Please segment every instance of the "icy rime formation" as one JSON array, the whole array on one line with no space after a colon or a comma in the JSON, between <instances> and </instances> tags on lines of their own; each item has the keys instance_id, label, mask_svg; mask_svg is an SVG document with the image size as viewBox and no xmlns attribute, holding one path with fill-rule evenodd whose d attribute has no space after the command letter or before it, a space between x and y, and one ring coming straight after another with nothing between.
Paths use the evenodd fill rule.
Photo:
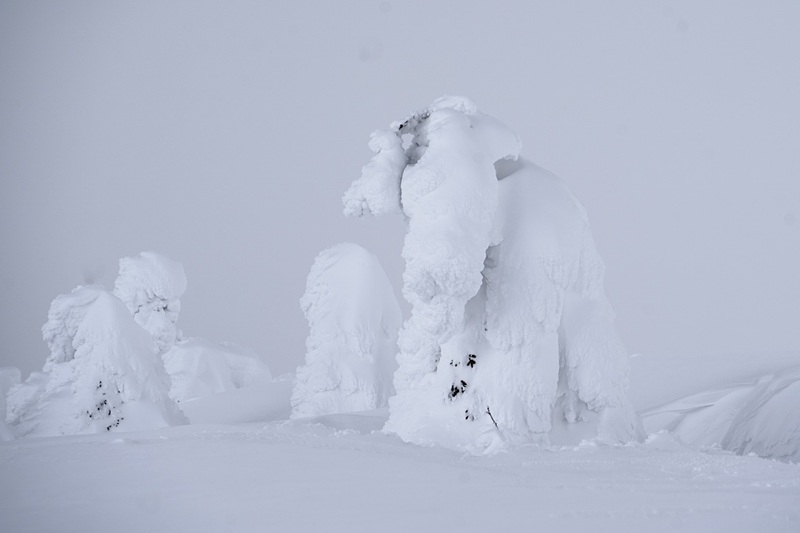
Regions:
<instances>
[{"instance_id":1,"label":"icy rime formation","mask_svg":"<svg viewBox=\"0 0 800 533\"><path fill-rule=\"evenodd\" d=\"M180 333L177 329L176 324L180 308L180 298L186 290L187 282L182 265L164 256L151 252L142 252L136 256L121 259L119 274L115 282L114 294L125 303L138 324L151 333L159 353L164 353L179 339Z\"/></svg>"},{"instance_id":2,"label":"icy rime formation","mask_svg":"<svg viewBox=\"0 0 800 533\"><path fill-rule=\"evenodd\" d=\"M372 135L373 158L344 196L345 214L358 216L402 211L408 219L409 228L402 254L406 262L403 293L413 310L399 334L399 366L394 379L397 395L390 400L390 418L385 428L409 441L476 450L491 449L505 441L517 442L543 438L558 440L592 435L616 442L639 436L637 419L627 398L627 356L613 328L613 313L603 294L603 265L596 253L583 209L558 179L519 157L520 141L504 124L477 111L472 101L446 96L404 121Z\"/></svg>"},{"instance_id":3,"label":"icy rime formation","mask_svg":"<svg viewBox=\"0 0 800 533\"><path fill-rule=\"evenodd\" d=\"M11 390L8 399L8 420L17 436L66 435L121 430L149 429L187 422L185 418L168 395L169 385L161 360L154 350L152 337L134 321L123 303L112 294L98 287L78 287L72 293L57 297L51 304L47 322L42 329L44 338L51 350L42 373L33 373L27 381Z\"/></svg>"},{"instance_id":4,"label":"icy rime formation","mask_svg":"<svg viewBox=\"0 0 800 533\"><path fill-rule=\"evenodd\" d=\"M396 367L396 335L401 323L401 312L390 284L376 257L361 247L351 243L341 243L325 250L318 255L308 276L306 290L301 300L301 305L309 324L310 331L307 341L306 364L298 369L291 400L293 418L315 416L332 413L369 410L385 406L387 399L392 394L392 375Z\"/></svg>"}]
</instances>

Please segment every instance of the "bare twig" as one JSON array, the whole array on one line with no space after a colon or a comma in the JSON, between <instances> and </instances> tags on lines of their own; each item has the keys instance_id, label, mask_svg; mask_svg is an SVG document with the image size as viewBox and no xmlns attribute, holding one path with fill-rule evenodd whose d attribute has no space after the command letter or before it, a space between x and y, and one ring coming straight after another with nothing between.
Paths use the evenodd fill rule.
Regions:
<instances>
[{"instance_id":1,"label":"bare twig","mask_svg":"<svg viewBox=\"0 0 800 533\"><path fill-rule=\"evenodd\" d=\"M499 427L495 419L494 419L489 407L487 406L486 412L490 417L493 423L498 430L499 430Z\"/></svg>"}]
</instances>

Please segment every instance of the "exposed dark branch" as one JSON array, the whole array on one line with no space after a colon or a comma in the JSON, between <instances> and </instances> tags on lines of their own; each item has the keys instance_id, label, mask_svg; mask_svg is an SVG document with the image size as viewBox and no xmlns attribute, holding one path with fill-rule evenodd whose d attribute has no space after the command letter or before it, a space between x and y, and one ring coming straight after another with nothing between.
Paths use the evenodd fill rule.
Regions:
<instances>
[{"instance_id":1,"label":"exposed dark branch","mask_svg":"<svg viewBox=\"0 0 800 533\"><path fill-rule=\"evenodd\" d=\"M487 406L486 412L489 416L496 428L499 430L499 427L495 419L494 419L489 407Z\"/></svg>"}]
</instances>

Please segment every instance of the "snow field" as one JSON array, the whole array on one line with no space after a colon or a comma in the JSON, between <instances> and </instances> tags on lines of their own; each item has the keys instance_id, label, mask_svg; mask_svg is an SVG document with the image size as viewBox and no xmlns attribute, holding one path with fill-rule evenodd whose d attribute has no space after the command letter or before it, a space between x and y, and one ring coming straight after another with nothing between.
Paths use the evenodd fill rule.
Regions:
<instances>
[{"instance_id":1,"label":"snow field","mask_svg":"<svg viewBox=\"0 0 800 533\"><path fill-rule=\"evenodd\" d=\"M419 447L374 430L385 422L386 412L380 412L236 425L191 425L144 432L49 438L0 443L0 531L94 531L112 524L114 531L376 531L511 531L546 530L615 532L706 531L747 532L751 531L794 532L800 524L800 466L719 451L697 452L662 432L642 444L623 446L584 445L562 448L523 447L493 456L466 455L439 447ZM288 388L282 400L288 406Z\"/></svg>"}]
</instances>

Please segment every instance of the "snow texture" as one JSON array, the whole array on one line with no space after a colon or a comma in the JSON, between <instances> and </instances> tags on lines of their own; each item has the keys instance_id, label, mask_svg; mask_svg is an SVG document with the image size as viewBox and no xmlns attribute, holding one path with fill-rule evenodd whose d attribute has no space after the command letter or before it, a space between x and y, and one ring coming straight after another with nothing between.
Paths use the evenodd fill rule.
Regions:
<instances>
[{"instance_id":1,"label":"snow texture","mask_svg":"<svg viewBox=\"0 0 800 533\"><path fill-rule=\"evenodd\" d=\"M176 343L163 356L165 367L171 381L170 398L179 403L188 400L270 382L272 377L268 366L250 349L230 343L216 344L200 338L189 338Z\"/></svg>"},{"instance_id":2,"label":"snow texture","mask_svg":"<svg viewBox=\"0 0 800 533\"><path fill-rule=\"evenodd\" d=\"M160 357L154 352L152 337L134 321L123 303L112 294L98 287L78 287L69 294L59 296L51 304L47 322L41 330L51 352L41 372L35 372L22 384L11 389L8 396L8 422L17 437L64 435L157 428L186 422L185 418L168 395L169 383Z\"/></svg>"},{"instance_id":3,"label":"snow texture","mask_svg":"<svg viewBox=\"0 0 800 533\"><path fill-rule=\"evenodd\" d=\"M399 335L399 366L394 378L397 395L390 400L390 416L385 429L412 443L441 445L478 452L492 452L510 443L537 441L575 441L591 436L616 443L643 437L640 426L627 396L627 355L613 327L613 312L603 293L603 264L596 252L584 209L558 178L519 158L522 143L502 122L480 113L470 100L458 97L444 97L386 130L372 134L382 147L344 197L346 215L395 212L394 203L399 175L400 205L409 223L403 251L405 263L403 294L413 308ZM402 142L406 161L398 156Z\"/></svg>"},{"instance_id":4,"label":"snow texture","mask_svg":"<svg viewBox=\"0 0 800 533\"><path fill-rule=\"evenodd\" d=\"M152 335L159 353L163 354L181 337L176 325L180 308L180 298L186 290L187 282L184 270L181 264L154 252L142 252L136 256L123 258L119 261L119 274L115 282L114 294L123 301L138 324Z\"/></svg>"},{"instance_id":5,"label":"snow texture","mask_svg":"<svg viewBox=\"0 0 800 533\"><path fill-rule=\"evenodd\" d=\"M384 406L393 392L392 377L396 367L397 334L402 318L392 287L377 259L374 255L356 244L342 243L322 251L316 258L307 279L306 290L300 302L309 326L305 364L298 369L291 401L293 418L307 417L335 413L370 410Z\"/></svg>"}]
</instances>

